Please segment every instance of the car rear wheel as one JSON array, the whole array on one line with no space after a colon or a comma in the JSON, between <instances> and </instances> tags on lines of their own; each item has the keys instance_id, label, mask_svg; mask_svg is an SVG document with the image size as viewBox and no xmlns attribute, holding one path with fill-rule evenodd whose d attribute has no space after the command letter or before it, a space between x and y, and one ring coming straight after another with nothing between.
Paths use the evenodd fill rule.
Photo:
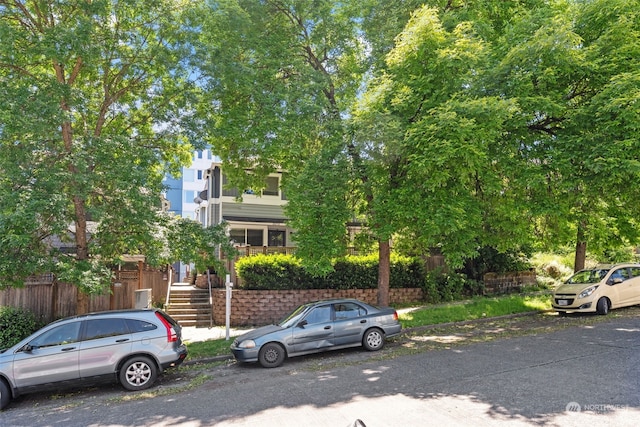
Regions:
<instances>
[{"instance_id":1,"label":"car rear wheel","mask_svg":"<svg viewBox=\"0 0 640 427\"><path fill-rule=\"evenodd\" d=\"M10 402L11 398L11 393L8 386L5 382L4 380L0 379L0 410L1 410L7 406Z\"/></svg>"},{"instance_id":2,"label":"car rear wheel","mask_svg":"<svg viewBox=\"0 0 640 427\"><path fill-rule=\"evenodd\" d=\"M276 343L268 343L261 347L259 354L259 362L263 367L268 368L274 368L280 366L284 362L285 356L285 352L284 348L280 345Z\"/></svg>"},{"instance_id":3,"label":"car rear wheel","mask_svg":"<svg viewBox=\"0 0 640 427\"><path fill-rule=\"evenodd\" d=\"M367 350L372 351L376 351L382 349L384 345L384 335L381 330L376 328L372 328L365 332L363 339L363 345Z\"/></svg>"},{"instance_id":4,"label":"car rear wheel","mask_svg":"<svg viewBox=\"0 0 640 427\"><path fill-rule=\"evenodd\" d=\"M596 310L598 314L603 315L607 315L609 312L610 308L610 304L608 299L604 297L601 297L598 301L596 306Z\"/></svg>"},{"instance_id":5,"label":"car rear wheel","mask_svg":"<svg viewBox=\"0 0 640 427\"><path fill-rule=\"evenodd\" d=\"M133 391L138 390L142 390L150 387L155 381L158 374L158 370L154 362L147 357L141 356L137 356L126 361L119 373L119 378L120 382L125 389Z\"/></svg>"}]
</instances>

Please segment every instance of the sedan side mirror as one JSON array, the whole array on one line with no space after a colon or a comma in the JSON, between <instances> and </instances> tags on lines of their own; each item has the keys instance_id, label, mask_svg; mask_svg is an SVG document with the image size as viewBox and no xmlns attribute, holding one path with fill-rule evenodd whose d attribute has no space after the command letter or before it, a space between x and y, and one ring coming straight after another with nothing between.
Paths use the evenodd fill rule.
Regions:
<instances>
[{"instance_id":1,"label":"sedan side mirror","mask_svg":"<svg viewBox=\"0 0 640 427\"><path fill-rule=\"evenodd\" d=\"M34 349L36 347L34 347L30 344L25 344L20 350L27 353L31 353Z\"/></svg>"},{"instance_id":2,"label":"sedan side mirror","mask_svg":"<svg viewBox=\"0 0 640 427\"><path fill-rule=\"evenodd\" d=\"M297 324L297 328L298 327L302 328L308 324L307 320L303 320L301 321Z\"/></svg>"},{"instance_id":3,"label":"sedan side mirror","mask_svg":"<svg viewBox=\"0 0 640 427\"><path fill-rule=\"evenodd\" d=\"M608 284L613 285L619 284L623 282L623 279L618 277L610 279L609 278Z\"/></svg>"}]
</instances>

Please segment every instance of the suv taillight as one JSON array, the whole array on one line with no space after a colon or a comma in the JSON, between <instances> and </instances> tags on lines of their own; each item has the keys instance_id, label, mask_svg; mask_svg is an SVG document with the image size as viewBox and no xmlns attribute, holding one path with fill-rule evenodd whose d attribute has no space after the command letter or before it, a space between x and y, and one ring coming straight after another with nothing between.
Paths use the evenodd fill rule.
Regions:
<instances>
[{"instance_id":1,"label":"suv taillight","mask_svg":"<svg viewBox=\"0 0 640 427\"><path fill-rule=\"evenodd\" d=\"M177 334L174 328L160 313L156 312L156 315L161 321L165 327L167 332L167 338L168 342L176 342L178 339Z\"/></svg>"}]
</instances>

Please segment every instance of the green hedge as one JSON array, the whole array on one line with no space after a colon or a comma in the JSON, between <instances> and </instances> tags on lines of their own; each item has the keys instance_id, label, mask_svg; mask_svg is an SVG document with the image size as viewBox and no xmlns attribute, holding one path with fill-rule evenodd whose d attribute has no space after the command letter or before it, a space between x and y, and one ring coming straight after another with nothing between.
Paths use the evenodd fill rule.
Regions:
<instances>
[{"instance_id":1,"label":"green hedge","mask_svg":"<svg viewBox=\"0 0 640 427\"><path fill-rule=\"evenodd\" d=\"M425 298L428 303L436 303L447 302L465 299L477 295L484 295L484 283L470 279L466 275L459 273L451 273L438 269L428 273L424 282Z\"/></svg>"},{"instance_id":2,"label":"green hedge","mask_svg":"<svg viewBox=\"0 0 640 427\"><path fill-rule=\"evenodd\" d=\"M0 306L0 349L5 349L16 344L21 340L37 330L40 326L36 319L35 315L30 311L18 308L7 306Z\"/></svg>"},{"instance_id":3,"label":"green hedge","mask_svg":"<svg viewBox=\"0 0 640 427\"><path fill-rule=\"evenodd\" d=\"M377 289L378 267L378 258L376 254L364 256L348 256L334 261L334 271L323 277L312 277L304 268L299 259L291 255L258 255L239 259L236 264L237 275L242 279L239 289L256 290L326 289L342 290L347 289ZM424 269L421 260L392 254L391 259L390 288L406 288L423 287L425 279Z\"/></svg>"}]
</instances>

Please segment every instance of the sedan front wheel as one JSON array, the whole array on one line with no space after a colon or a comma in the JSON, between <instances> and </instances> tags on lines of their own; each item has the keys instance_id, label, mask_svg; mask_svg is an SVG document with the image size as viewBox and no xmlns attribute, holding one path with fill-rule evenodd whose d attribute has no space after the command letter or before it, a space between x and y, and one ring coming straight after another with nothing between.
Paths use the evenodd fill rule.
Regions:
<instances>
[{"instance_id":1,"label":"sedan front wheel","mask_svg":"<svg viewBox=\"0 0 640 427\"><path fill-rule=\"evenodd\" d=\"M259 353L259 361L262 366L266 368L274 368L280 366L284 362L285 356L285 352L284 348L280 345L272 342L264 345L261 349Z\"/></svg>"},{"instance_id":2,"label":"sedan front wheel","mask_svg":"<svg viewBox=\"0 0 640 427\"><path fill-rule=\"evenodd\" d=\"M381 330L376 328L372 328L367 331L366 332L363 338L363 345L367 350L372 351L376 351L382 349L384 345L384 334Z\"/></svg>"}]
</instances>

